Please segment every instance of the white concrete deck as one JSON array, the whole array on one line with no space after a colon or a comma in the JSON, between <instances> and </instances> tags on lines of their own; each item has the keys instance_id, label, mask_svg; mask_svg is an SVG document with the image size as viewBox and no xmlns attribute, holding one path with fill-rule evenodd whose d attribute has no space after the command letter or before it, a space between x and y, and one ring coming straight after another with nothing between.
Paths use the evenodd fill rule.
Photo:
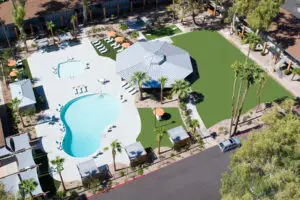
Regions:
<instances>
[{"instance_id":1,"label":"white concrete deck","mask_svg":"<svg viewBox=\"0 0 300 200\"><path fill-rule=\"evenodd\" d=\"M38 80L35 86L43 86L44 91L49 105L49 110L46 110L44 114L50 116L54 115L59 118L60 113L56 111L59 103L63 105L78 96L74 94L72 87L83 84L88 86L88 92L83 95L97 93L101 90L103 93L107 93L118 98L121 93L128 102L122 103L119 119L114 123L117 127L112 129L112 132L102 135L100 150L108 146L113 140L117 139L124 146L134 143L141 129L141 123L137 108L136 108L133 95L127 93L125 89L120 87L121 83L120 77L116 74L115 61L108 58L99 56L96 52L87 38L81 39L81 44L61 50L48 53L37 52L28 58L29 65L32 73L32 76ZM46 123L40 124L35 127L37 132L38 137L42 137L42 144L44 149L48 154L49 161L58 156L65 158L64 168L62 175L66 182L81 180L80 175L77 168L77 164L89 159L93 159L92 155L85 158L75 158L68 155L62 150L58 150L57 140L62 141L64 133L60 132L59 122L52 125ZM77 60L89 63L90 69L86 69L84 73L72 79L68 78L60 79L53 72L52 68L72 57ZM95 159L97 166L105 164L111 164L112 160L111 151L109 150ZM116 162L124 164L129 164L129 160L124 150L123 153L116 156ZM97 80L103 78L111 81L105 85L98 83ZM58 174L54 174L54 179L59 180Z\"/></svg>"}]
</instances>

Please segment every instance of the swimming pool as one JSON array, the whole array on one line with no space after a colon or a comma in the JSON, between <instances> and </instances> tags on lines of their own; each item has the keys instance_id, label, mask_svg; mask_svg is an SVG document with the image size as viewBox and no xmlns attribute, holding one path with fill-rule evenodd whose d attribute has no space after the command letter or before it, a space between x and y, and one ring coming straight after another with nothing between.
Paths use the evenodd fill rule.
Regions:
<instances>
[{"instance_id":1,"label":"swimming pool","mask_svg":"<svg viewBox=\"0 0 300 200\"><path fill-rule=\"evenodd\" d=\"M94 94L90 95L79 97L72 100L65 105L61 112L60 117L66 128L65 136L63 140L62 145L64 151L71 156L76 157L85 157L90 155L94 153L100 146L101 136L105 128L113 123L118 119L120 111L121 106L119 101L114 97L107 94Z\"/></svg>"},{"instance_id":2,"label":"swimming pool","mask_svg":"<svg viewBox=\"0 0 300 200\"><path fill-rule=\"evenodd\" d=\"M61 78L68 78L72 77L77 76L83 73L86 67L86 65L82 62L78 60L69 60L65 62L63 62L58 64L58 77Z\"/></svg>"}]
</instances>

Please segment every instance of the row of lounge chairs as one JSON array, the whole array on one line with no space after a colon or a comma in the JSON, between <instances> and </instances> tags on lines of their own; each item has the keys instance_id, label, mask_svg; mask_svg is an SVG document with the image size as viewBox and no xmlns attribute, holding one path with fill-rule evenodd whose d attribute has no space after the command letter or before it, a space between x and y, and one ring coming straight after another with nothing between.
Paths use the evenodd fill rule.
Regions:
<instances>
[{"instance_id":1,"label":"row of lounge chairs","mask_svg":"<svg viewBox=\"0 0 300 200\"><path fill-rule=\"evenodd\" d=\"M101 53L99 54L103 54L107 52L108 52L108 50L105 45L100 42L100 40L95 40L97 41L92 41L93 46Z\"/></svg>"},{"instance_id":2,"label":"row of lounge chairs","mask_svg":"<svg viewBox=\"0 0 300 200\"><path fill-rule=\"evenodd\" d=\"M128 91L129 94L133 95L137 93L138 91L138 90L134 88L136 87L131 87L131 85L125 81L122 81L121 86L122 87L127 91Z\"/></svg>"},{"instance_id":3,"label":"row of lounge chairs","mask_svg":"<svg viewBox=\"0 0 300 200\"><path fill-rule=\"evenodd\" d=\"M104 41L106 41L109 45L110 43L110 46L116 50L117 50L117 54L118 53L124 50L123 46L122 49L121 46L119 43L115 42L114 41L113 43L114 39L109 37L107 38L105 38ZM119 49L120 47L121 49Z\"/></svg>"}]
</instances>

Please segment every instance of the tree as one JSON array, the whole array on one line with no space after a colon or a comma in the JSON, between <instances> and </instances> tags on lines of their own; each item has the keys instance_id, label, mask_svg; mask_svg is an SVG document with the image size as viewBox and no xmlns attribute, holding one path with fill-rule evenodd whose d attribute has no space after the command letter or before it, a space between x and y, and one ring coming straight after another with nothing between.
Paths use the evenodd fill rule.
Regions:
<instances>
[{"instance_id":1,"label":"tree","mask_svg":"<svg viewBox=\"0 0 300 200\"><path fill-rule=\"evenodd\" d=\"M24 197L25 198L27 194L31 194L30 195L33 200L33 196L32 191L36 189L34 188L36 188L38 184L37 183L34 179L30 179L26 180L22 180L21 183L20 187L23 191L22 190Z\"/></svg>"},{"instance_id":2,"label":"tree","mask_svg":"<svg viewBox=\"0 0 300 200\"><path fill-rule=\"evenodd\" d=\"M87 23L87 19L88 21L87 17L88 9L89 11L88 4L88 0L82 0L83 8L83 22L85 26Z\"/></svg>"},{"instance_id":3,"label":"tree","mask_svg":"<svg viewBox=\"0 0 300 200\"><path fill-rule=\"evenodd\" d=\"M5 185L1 183L0 184L0 200L15 200L15 199L14 195L10 193L5 191Z\"/></svg>"},{"instance_id":4,"label":"tree","mask_svg":"<svg viewBox=\"0 0 300 200\"><path fill-rule=\"evenodd\" d=\"M120 141L119 143L117 139L113 141L112 142L110 145L112 153L113 161L114 168L115 172L117 170L116 166L116 162L115 161L116 155L117 153L121 153L122 151L122 147ZM109 147L105 147L104 149L105 151L109 149Z\"/></svg>"},{"instance_id":5,"label":"tree","mask_svg":"<svg viewBox=\"0 0 300 200\"><path fill-rule=\"evenodd\" d=\"M236 120L234 126L233 134L231 136L235 134L236 134L240 116L242 113L243 107L248 93L249 89L253 84L257 83L258 79L261 75L261 73L265 73L264 72L258 65L254 63L249 63L251 64L246 63L244 68L243 69L244 72L242 72L243 76L242 75L243 79L241 81L245 82L246 83L246 87L244 89L243 95L241 100L239 101L237 101L238 108L236 111Z\"/></svg>"},{"instance_id":6,"label":"tree","mask_svg":"<svg viewBox=\"0 0 300 200\"><path fill-rule=\"evenodd\" d=\"M196 131L196 129L200 127L199 121L197 119L193 119L190 124L190 127L192 131L192 134L195 135Z\"/></svg>"},{"instance_id":7,"label":"tree","mask_svg":"<svg viewBox=\"0 0 300 200\"><path fill-rule=\"evenodd\" d=\"M163 76L159 78L158 81L159 82L161 87L160 98L160 102L162 105L163 101L163 92L165 85L168 80L168 78Z\"/></svg>"},{"instance_id":8,"label":"tree","mask_svg":"<svg viewBox=\"0 0 300 200\"><path fill-rule=\"evenodd\" d=\"M142 85L150 79L148 75L146 74L148 73L142 72L135 72L131 78L131 80L132 84L137 85L139 89L140 95L140 100L144 99L143 98L142 93Z\"/></svg>"},{"instance_id":9,"label":"tree","mask_svg":"<svg viewBox=\"0 0 300 200\"><path fill-rule=\"evenodd\" d=\"M177 80L171 85L172 89L171 92L174 96L174 94L178 95L178 97L180 101L187 97L190 93L191 92L191 88L189 82L188 82L184 80Z\"/></svg>"},{"instance_id":10,"label":"tree","mask_svg":"<svg viewBox=\"0 0 300 200\"><path fill-rule=\"evenodd\" d=\"M77 32L76 29L76 17L77 16L73 15L71 16L71 20L70 20L73 27L73 29L75 37L76 37L77 34L75 33Z\"/></svg>"},{"instance_id":11,"label":"tree","mask_svg":"<svg viewBox=\"0 0 300 200\"><path fill-rule=\"evenodd\" d=\"M163 137L163 136L167 134L167 131L165 129L161 128L156 128L155 131L157 146L158 150L158 154L161 154L160 148L161 146L161 141Z\"/></svg>"},{"instance_id":12,"label":"tree","mask_svg":"<svg viewBox=\"0 0 300 200\"><path fill-rule=\"evenodd\" d=\"M249 43L249 46L247 55L246 59L247 61L250 55L250 50L252 50L250 49L255 50L257 44L262 41L261 37L254 33L255 32L249 32L251 33L247 33L247 39Z\"/></svg>"},{"instance_id":13,"label":"tree","mask_svg":"<svg viewBox=\"0 0 300 200\"><path fill-rule=\"evenodd\" d=\"M21 39L22 39L27 53L28 51L28 49L26 41L26 34L24 28L24 23L25 11L23 6L19 5L18 6L17 4L16 9L13 10L13 20L15 24L18 28L20 32Z\"/></svg>"},{"instance_id":14,"label":"tree","mask_svg":"<svg viewBox=\"0 0 300 200\"><path fill-rule=\"evenodd\" d=\"M242 147L232 155L229 167L229 171L223 174L222 185L220 192L223 200L256 199L272 199L276 200L289 199L299 199L300 197L299 163L300 145L299 135L300 125L300 119L291 113L283 117L282 115L277 112L273 112L268 116L272 118L272 120L267 122L268 128L262 129L257 133L250 133L245 141L242 141Z\"/></svg>"},{"instance_id":15,"label":"tree","mask_svg":"<svg viewBox=\"0 0 300 200\"><path fill-rule=\"evenodd\" d=\"M292 76L291 80L293 81L295 76L298 75L299 77L300 73L300 67L296 67L292 69Z\"/></svg>"},{"instance_id":16,"label":"tree","mask_svg":"<svg viewBox=\"0 0 300 200\"><path fill-rule=\"evenodd\" d=\"M139 36L139 33L135 30L131 32L130 37L131 37L135 39Z\"/></svg>"},{"instance_id":17,"label":"tree","mask_svg":"<svg viewBox=\"0 0 300 200\"><path fill-rule=\"evenodd\" d=\"M119 25L121 30L124 31L128 29L128 27L126 23L122 21L121 21Z\"/></svg>"},{"instance_id":18,"label":"tree","mask_svg":"<svg viewBox=\"0 0 300 200\"><path fill-rule=\"evenodd\" d=\"M291 113L294 105L295 105L295 101L293 99L289 98L286 99L279 104L279 106L282 110L284 113Z\"/></svg>"},{"instance_id":19,"label":"tree","mask_svg":"<svg viewBox=\"0 0 300 200\"><path fill-rule=\"evenodd\" d=\"M64 169L63 165L65 160L65 159L58 156L54 159L56 160L51 160L51 164L55 166L56 170L59 175L63 188L64 191L66 191L66 189L62 175L63 174L61 174Z\"/></svg>"},{"instance_id":20,"label":"tree","mask_svg":"<svg viewBox=\"0 0 300 200\"><path fill-rule=\"evenodd\" d=\"M51 35L54 43L54 36L53 29L55 26L53 22L54 21L47 21L46 24L47 28L51 33Z\"/></svg>"},{"instance_id":21,"label":"tree","mask_svg":"<svg viewBox=\"0 0 300 200\"><path fill-rule=\"evenodd\" d=\"M25 127L25 126L21 113L19 109L19 105L20 105L22 101L16 97L14 99L13 98L11 102L13 110L13 111L18 113L19 116L22 123L22 126Z\"/></svg>"},{"instance_id":22,"label":"tree","mask_svg":"<svg viewBox=\"0 0 300 200\"><path fill-rule=\"evenodd\" d=\"M258 87L257 91L256 95L257 93L258 104L256 109L256 113L257 112L261 103L261 100L262 90L265 86L267 82L268 78L267 80L267 75L265 73L261 73L259 77L258 76L258 80L257 82L259 86Z\"/></svg>"}]
</instances>

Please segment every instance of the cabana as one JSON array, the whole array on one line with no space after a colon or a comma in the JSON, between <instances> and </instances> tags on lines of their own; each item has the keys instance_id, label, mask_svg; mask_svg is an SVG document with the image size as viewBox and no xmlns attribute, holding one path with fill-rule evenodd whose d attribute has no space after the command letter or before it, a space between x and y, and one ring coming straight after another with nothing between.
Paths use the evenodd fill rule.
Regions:
<instances>
[{"instance_id":1,"label":"cabana","mask_svg":"<svg viewBox=\"0 0 300 200\"><path fill-rule=\"evenodd\" d=\"M190 138L188 134L186 132L182 126L179 126L168 130L169 137L174 146L174 148L185 146L190 140Z\"/></svg>"},{"instance_id":2,"label":"cabana","mask_svg":"<svg viewBox=\"0 0 300 200\"><path fill-rule=\"evenodd\" d=\"M29 137L27 133L24 133L19 135L8 137L6 139L6 143L7 145L12 151L17 152L21 150L23 150L30 149L31 147L29 143Z\"/></svg>"},{"instance_id":3,"label":"cabana","mask_svg":"<svg viewBox=\"0 0 300 200\"><path fill-rule=\"evenodd\" d=\"M14 155L16 156L19 170L21 170L21 171L26 169L31 168L36 166L36 164L33 159L32 150L30 149L27 150L23 152L21 152L17 154Z\"/></svg>"},{"instance_id":4,"label":"cabana","mask_svg":"<svg viewBox=\"0 0 300 200\"><path fill-rule=\"evenodd\" d=\"M130 160L130 162L131 166L135 166L143 163L147 161L147 154L144 148L140 142L136 142L132 144L125 147L124 148Z\"/></svg>"},{"instance_id":5,"label":"cabana","mask_svg":"<svg viewBox=\"0 0 300 200\"><path fill-rule=\"evenodd\" d=\"M39 196L44 194L44 192L43 192L41 187L40 184L37 173L37 167L33 168L32 168L20 173L19 176L22 181L24 180L28 180L32 179L36 182L37 186L36 186L35 190L34 190L31 192L33 196Z\"/></svg>"},{"instance_id":6,"label":"cabana","mask_svg":"<svg viewBox=\"0 0 300 200\"><path fill-rule=\"evenodd\" d=\"M108 166L106 165L102 165L104 166L97 167L95 161L91 159L84 162L78 164L77 167L83 182L87 181L90 179L94 178L98 178L102 180L107 179L111 177Z\"/></svg>"},{"instance_id":7,"label":"cabana","mask_svg":"<svg viewBox=\"0 0 300 200\"><path fill-rule=\"evenodd\" d=\"M14 175L7 176L3 178L0 178L0 183L4 185L4 188L6 192L11 194L15 196L15 198L18 194L19 190L19 184L21 183L19 178L18 175L19 174L12 174Z\"/></svg>"},{"instance_id":8,"label":"cabana","mask_svg":"<svg viewBox=\"0 0 300 200\"><path fill-rule=\"evenodd\" d=\"M12 99L16 98L20 100L21 100L21 102L19 106L19 110L22 111L23 111L28 108L35 108L35 105L36 101L32 86L31 82L29 79L25 79L23 80L22 80L12 83L9 85L12 98Z\"/></svg>"},{"instance_id":9,"label":"cabana","mask_svg":"<svg viewBox=\"0 0 300 200\"><path fill-rule=\"evenodd\" d=\"M4 146L0 148L0 158L8 156L12 154L12 152L11 152Z\"/></svg>"}]
</instances>

